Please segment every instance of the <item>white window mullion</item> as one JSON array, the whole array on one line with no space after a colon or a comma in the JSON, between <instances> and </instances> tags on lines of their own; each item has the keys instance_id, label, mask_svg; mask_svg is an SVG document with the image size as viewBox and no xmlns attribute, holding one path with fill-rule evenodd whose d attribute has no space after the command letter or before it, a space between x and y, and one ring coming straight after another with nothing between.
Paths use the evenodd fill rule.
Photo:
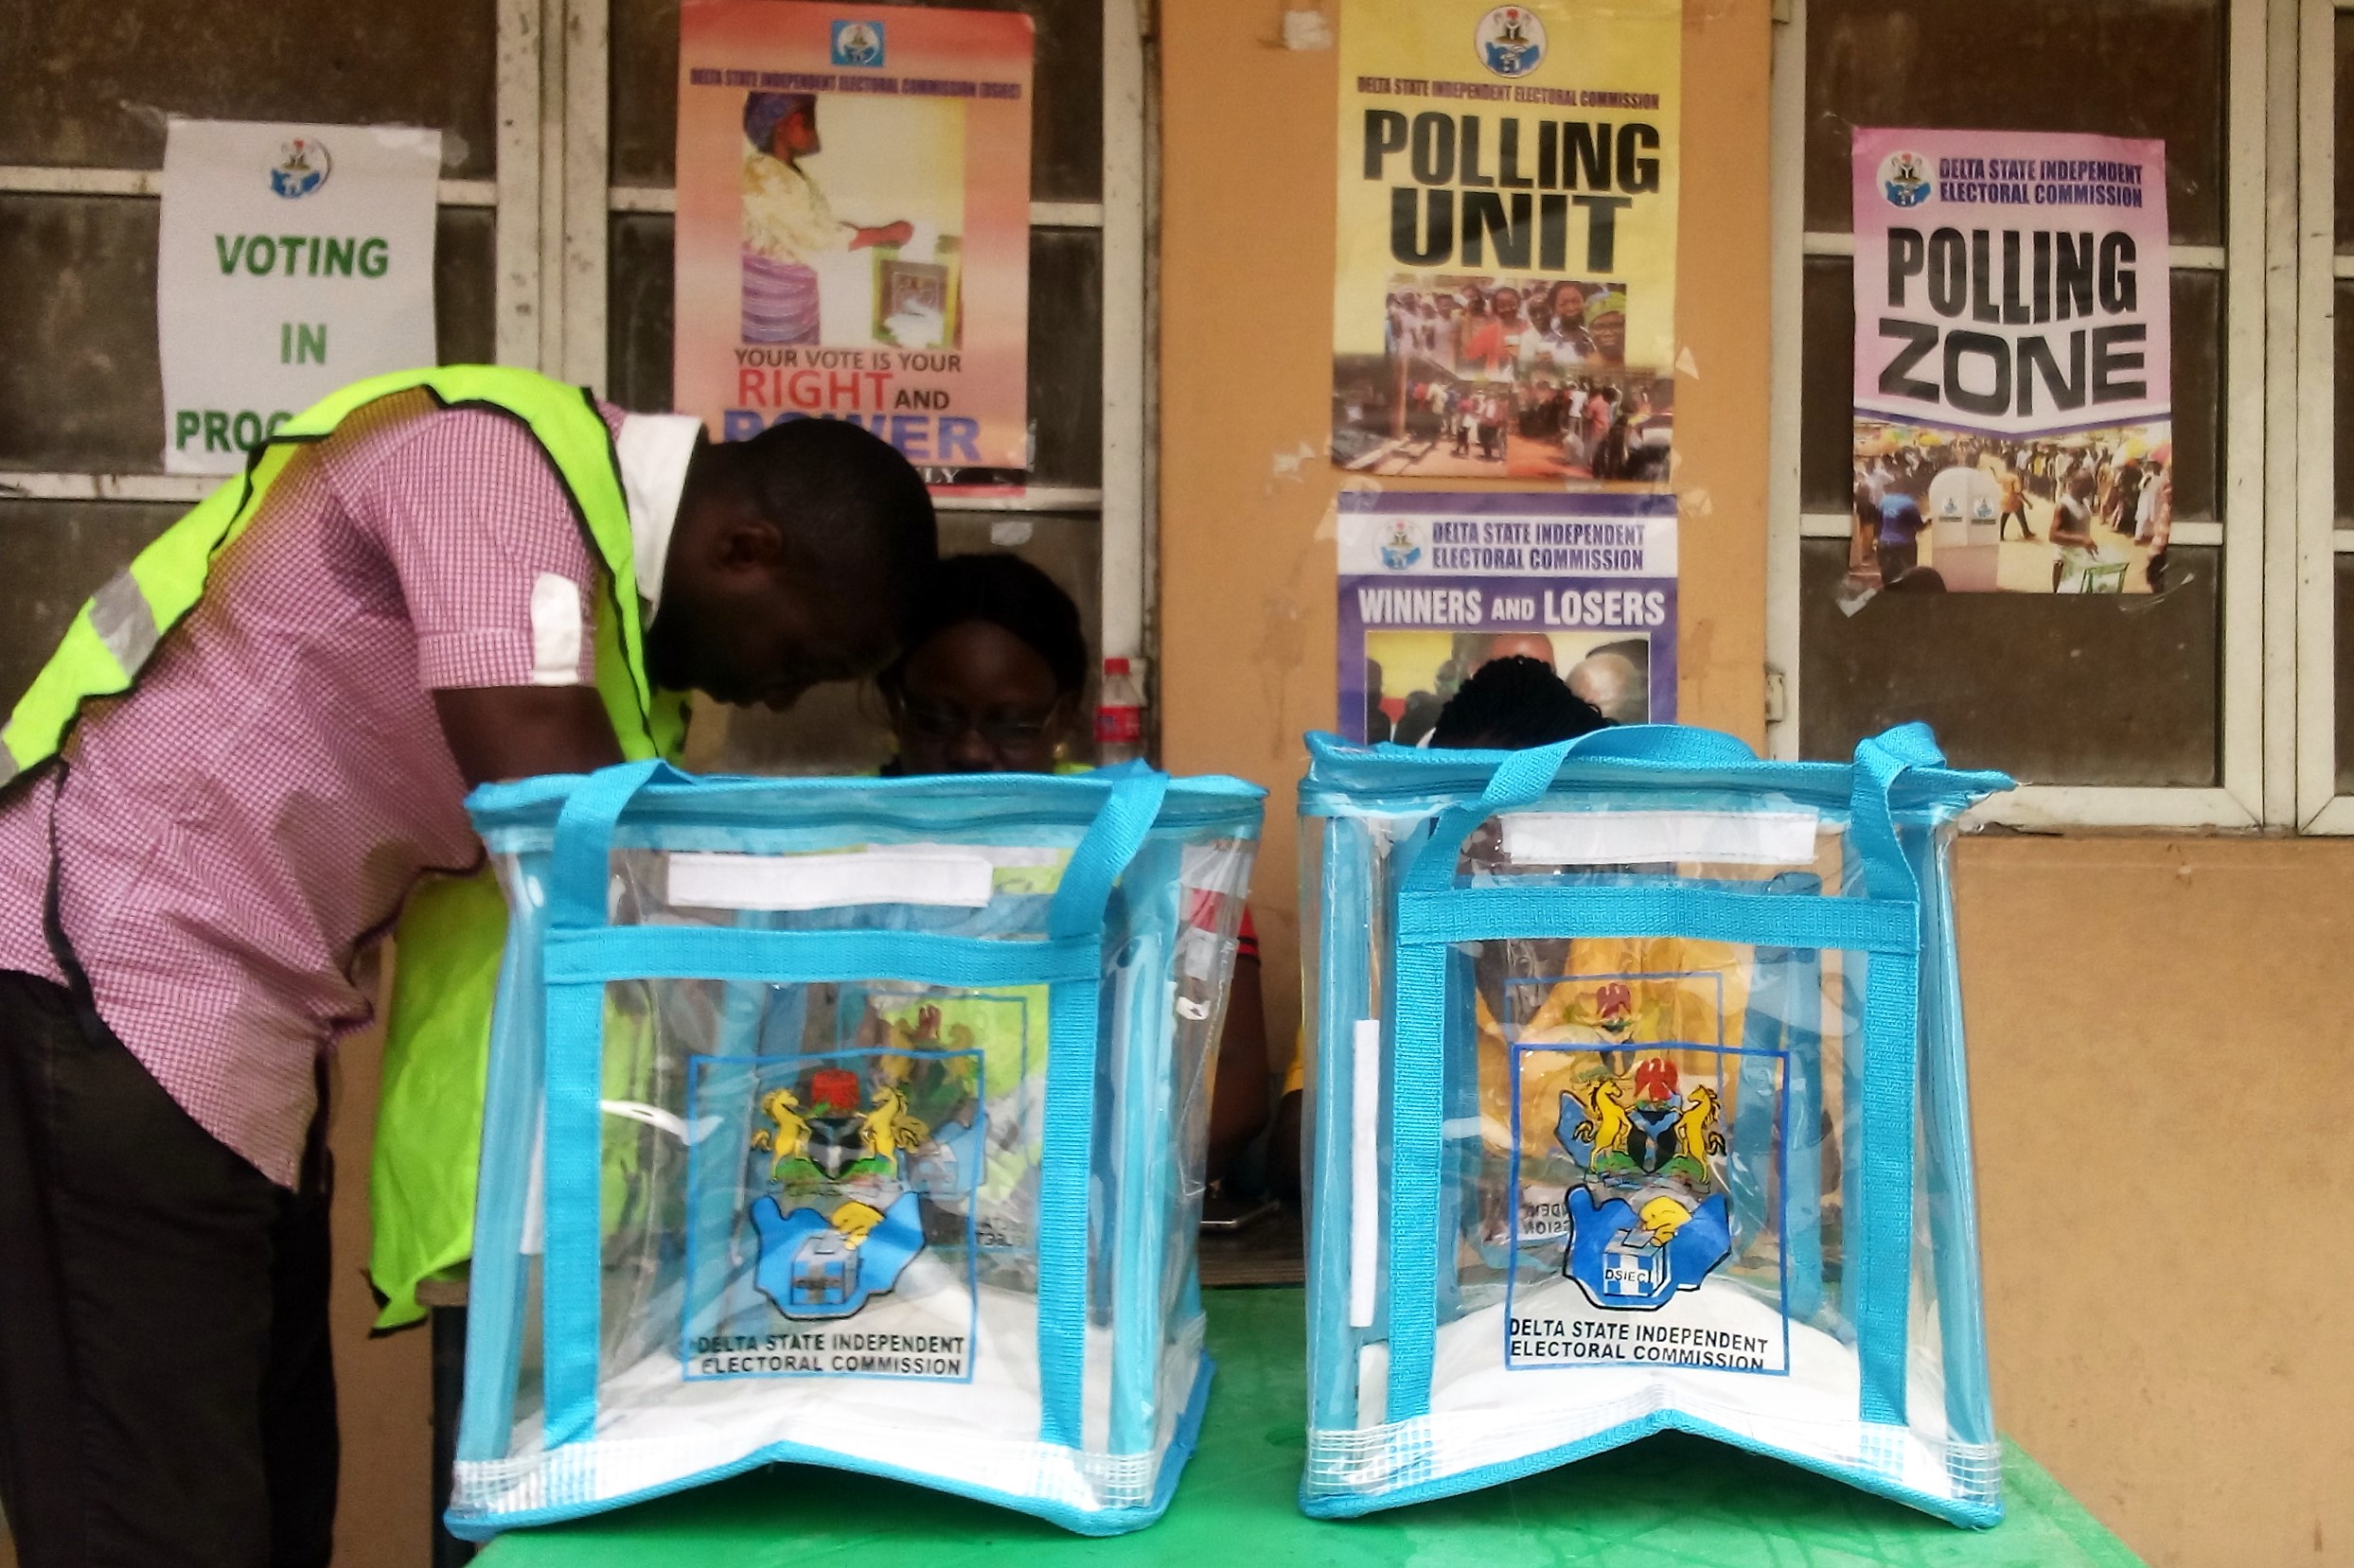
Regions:
<instances>
[{"instance_id":1,"label":"white window mullion","mask_svg":"<svg viewBox=\"0 0 2354 1568\"><path fill-rule=\"evenodd\" d=\"M1973 819L2037 830L2073 827L2172 829L2188 830L2204 828L2249 829L2258 825L2255 815L2227 789L2164 786L2026 785L1991 798L1972 811Z\"/></svg>"},{"instance_id":2,"label":"white window mullion","mask_svg":"<svg viewBox=\"0 0 2354 1568\"><path fill-rule=\"evenodd\" d=\"M1100 573L1102 651L1106 658L1145 656L1149 523L1146 332L1148 166L1148 110L1142 10L1136 0L1103 0L1103 241L1102 245L1103 359L1102 510Z\"/></svg>"},{"instance_id":3,"label":"white window mullion","mask_svg":"<svg viewBox=\"0 0 2354 1568\"><path fill-rule=\"evenodd\" d=\"M561 376L564 360L563 296L567 186L565 162L567 121L572 106L565 85L566 33L565 0L535 0L538 9L539 67L539 98L537 273L537 356L532 365L545 374Z\"/></svg>"},{"instance_id":4,"label":"white window mullion","mask_svg":"<svg viewBox=\"0 0 2354 1568\"><path fill-rule=\"evenodd\" d=\"M2298 204L2299 173L2298 61L2300 0L2269 0L2265 7L2265 102L2270 112L2264 120L2265 325L2264 508L2268 522L2264 549L2263 762L2264 825L2293 828L2298 822L2299 458L2296 449L2299 353Z\"/></svg>"},{"instance_id":5,"label":"white window mullion","mask_svg":"<svg viewBox=\"0 0 2354 1568\"><path fill-rule=\"evenodd\" d=\"M558 320L558 357L546 368L568 382L603 390L607 378L610 140L610 0L548 0L547 20L552 26L561 17L562 94L564 102L560 160L562 190L560 262L549 279L546 293Z\"/></svg>"},{"instance_id":6,"label":"white window mullion","mask_svg":"<svg viewBox=\"0 0 2354 1568\"><path fill-rule=\"evenodd\" d=\"M498 15L496 115L498 125L496 162L497 201L494 243L495 357L500 364L537 369L541 363L540 323L540 152L542 137L540 0L500 0Z\"/></svg>"},{"instance_id":7,"label":"white window mullion","mask_svg":"<svg viewBox=\"0 0 2354 1568\"><path fill-rule=\"evenodd\" d=\"M2335 666L2334 286L2335 282L2334 76L2336 9L2330 0L2302 0L2298 24L2296 250L2295 390L2296 403L2295 471L2297 819L2308 832L2354 832L2354 799L2337 798Z\"/></svg>"},{"instance_id":8,"label":"white window mullion","mask_svg":"<svg viewBox=\"0 0 2354 1568\"><path fill-rule=\"evenodd\" d=\"M2227 11L2226 275L2221 510L2225 530L2221 606L2222 787L2251 821L2267 819L2265 726L2265 486L2267 194L2268 0L2230 0Z\"/></svg>"},{"instance_id":9,"label":"white window mullion","mask_svg":"<svg viewBox=\"0 0 2354 1568\"><path fill-rule=\"evenodd\" d=\"M201 500L221 483L221 476L153 473L117 473L0 471L0 499L45 501L108 501L168 503L192 503Z\"/></svg>"}]
</instances>

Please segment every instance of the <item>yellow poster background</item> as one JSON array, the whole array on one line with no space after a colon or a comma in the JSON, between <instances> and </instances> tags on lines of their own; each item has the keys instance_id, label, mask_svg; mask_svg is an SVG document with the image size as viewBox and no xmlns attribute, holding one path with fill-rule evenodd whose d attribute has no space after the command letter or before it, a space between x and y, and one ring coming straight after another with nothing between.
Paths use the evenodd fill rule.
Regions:
<instances>
[{"instance_id":1,"label":"yellow poster background","mask_svg":"<svg viewBox=\"0 0 2354 1568\"><path fill-rule=\"evenodd\" d=\"M1335 300L1333 461L1354 471L1493 479L1539 477L1661 487L1667 477L1673 430L1681 26L1680 0L1539 0L1505 7L1476 0L1345 0L1341 9L1338 225ZM1410 199L1410 236L1393 219Z\"/></svg>"}]
</instances>

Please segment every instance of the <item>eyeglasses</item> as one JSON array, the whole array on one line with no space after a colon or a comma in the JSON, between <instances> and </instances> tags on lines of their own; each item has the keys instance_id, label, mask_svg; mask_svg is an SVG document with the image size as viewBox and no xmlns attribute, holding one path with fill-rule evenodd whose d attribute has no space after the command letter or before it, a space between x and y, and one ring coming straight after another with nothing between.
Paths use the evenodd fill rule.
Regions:
<instances>
[{"instance_id":1,"label":"eyeglasses","mask_svg":"<svg viewBox=\"0 0 2354 1568\"><path fill-rule=\"evenodd\" d=\"M977 733L984 743L1002 752L1038 744L1053 728L1063 708L1059 702L1041 713L1014 711L974 716L956 705L933 702L901 694L895 703L899 718L913 733L936 742L953 742L968 732Z\"/></svg>"}]
</instances>

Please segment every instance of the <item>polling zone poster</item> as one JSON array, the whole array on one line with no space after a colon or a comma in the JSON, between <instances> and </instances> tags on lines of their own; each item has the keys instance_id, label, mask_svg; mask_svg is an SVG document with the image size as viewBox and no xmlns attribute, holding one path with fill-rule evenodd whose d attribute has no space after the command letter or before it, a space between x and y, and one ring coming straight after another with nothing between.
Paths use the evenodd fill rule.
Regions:
<instances>
[{"instance_id":1,"label":"polling zone poster","mask_svg":"<svg viewBox=\"0 0 2354 1568\"><path fill-rule=\"evenodd\" d=\"M2164 143L2078 134L1857 128L1852 138L1855 317L1853 522L1844 602L1851 606L1877 590L2115 593L2163 590L2173 504L2168 246Z\"/></svg>"},{"instance_id":2,"label":"polling zone poster","mask_svg":"<svg viewBox=\"0 0 2354 1568\"><path fill-rule=\"evenodd\" d=\"M253 449L290 418L342 386L382 373L435 364L434 255L441 132L418 128L174 119L168 121L162 182L156 303L165 421L164 469L184 475L241 472Z\"/></svg>"},{"instance_id":3,"label":"polling zone poster","mask_svg":"<svg viewBox=\"0 0 2354 1568\"><path fill-rule=\"evenodd\" d=\"M1673 448L1681 18L1678 0L1545 0L1498 7L1480 0L1344 0L1340 17L1339 184L1331 451L1336 466L1370 474L1665 484Z\"/></svg>"},{"instance_id":4,"label":"polling zone poster","mask_svg":"<svg viewBox=\"0 0 2354 1568\"><path fill-rule=\"evenodd\" d=\"M789 0L687 0L682 9L677 178L674 380L676 407L700 416L715 439L742 439L781 421L811 416L853 420L889 441L940 487L1018 484L1029 464L1026 387L1033 23L1021 14L893 7L854 9Z\"/></svg>"},{"instance_id":5,"label":"polling zone poster","mask_svg":"<svg viewBox=\"0 0 2354 1568\"><path fill-rule=\"evenodd\" d=\"M1676 507L1673 495L1637 492L1349 492L1338 497L1339 726L1354 740L1418 745L1461 682L1493 659L1530 656L1550 665L1574 690L1617 723L1673 722L1676 687Z\"/></svg>"}]
</instances>

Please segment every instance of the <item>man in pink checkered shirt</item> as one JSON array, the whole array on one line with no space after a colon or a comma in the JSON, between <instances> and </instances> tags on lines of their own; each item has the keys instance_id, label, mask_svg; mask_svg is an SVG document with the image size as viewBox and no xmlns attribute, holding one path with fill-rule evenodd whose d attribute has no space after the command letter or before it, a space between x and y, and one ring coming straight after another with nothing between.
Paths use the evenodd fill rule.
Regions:
<instances>
[{"instance_id":1,"label":"man in pink checkered shirt","mask_svg":"<svg viewBox=\"0 0 2354 1568\"><path fill-rule=\"evenodd\" d=\"M368 402L289 464L247 530L217 559L199 606L155 648L128 697L89 710L75 729L70 765L38 769L0 796L0 1495L24 1565L327 1563L338 1455L327 1317L328 1255L322 1090L334 1039L371 1017L363 962L419 876L480 860L461 800L473 784L619 762L620 747L595 689L593 608L611 597L569 491L526 425L487 407L444 408L420 390ZM654 684L784 708L813 683L868 674L894 655L909 590L936 550L931 506L919 476L886 444L847 423L803 420L729 447L705 444L696 420L600 407L626 499Z\"/></svg>"}]
</instances>

